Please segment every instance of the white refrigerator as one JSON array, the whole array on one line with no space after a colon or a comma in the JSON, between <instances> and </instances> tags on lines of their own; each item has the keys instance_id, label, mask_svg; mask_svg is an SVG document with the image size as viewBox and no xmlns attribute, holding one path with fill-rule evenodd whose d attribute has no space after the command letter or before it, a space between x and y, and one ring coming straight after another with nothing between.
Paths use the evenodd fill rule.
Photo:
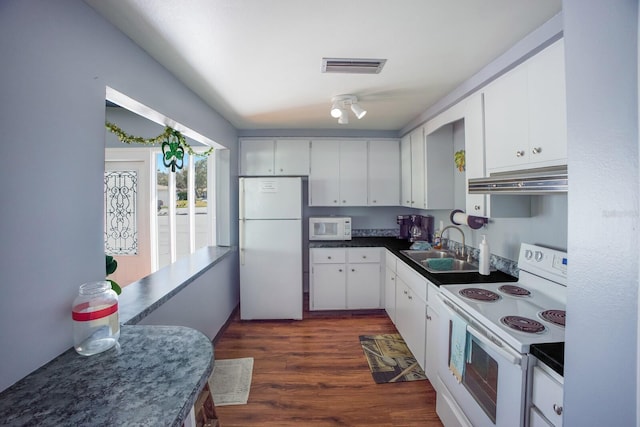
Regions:
<instances>
[{"instance_id":1,"label":"white refrigerator","mask_svg":"<svg viewBox=\"0 0 640 427\"><path fill-rule=\"evenodd\" d=\"M254 178L240 178L239 185L240 312L242 320L270 319L302 319L303 305L302 242L302 179L298 177L258 177Z\"/></svg>"}]
</instances>

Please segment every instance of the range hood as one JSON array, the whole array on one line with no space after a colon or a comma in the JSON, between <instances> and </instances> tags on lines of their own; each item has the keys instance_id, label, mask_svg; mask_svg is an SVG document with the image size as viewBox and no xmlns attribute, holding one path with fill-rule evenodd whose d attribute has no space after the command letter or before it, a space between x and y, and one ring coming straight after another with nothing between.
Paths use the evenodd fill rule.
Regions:
<instances>
[{"instance_id":1,"label":"range hood","mask_svg":"<svg viewBox=\"0 0 640 427\"><path fill-rule=\"evenodd\" d=\"M566 166L551 167L523 170L519 171L492 173L488 178L481 178L469 179L468 184L468 190L469 194L488 194L521 195L564 193L568 192L568 178L567 167Z\"/></svg>"}]
</instances>

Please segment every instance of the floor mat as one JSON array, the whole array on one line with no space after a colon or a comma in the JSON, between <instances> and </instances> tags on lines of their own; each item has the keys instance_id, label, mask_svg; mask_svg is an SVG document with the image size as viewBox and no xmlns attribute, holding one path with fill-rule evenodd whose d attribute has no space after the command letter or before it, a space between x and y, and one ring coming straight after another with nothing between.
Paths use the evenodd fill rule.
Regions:
<instances>
[{"instance_id":1,"label":"floor mat","mask_svg":"<svg viewBox=\"0 0 640 427\"><path fill-rule=\"evenodd\" d=\"M374 380L377 384L408 381L425 380L426 376L424 372L402 338L399 334L384 334L382 335L365 335L359 337L361 346L366 357Z\"/></svg>"},{"instance_id":2,"label":"floor mat","mask_svg":"<svg viewBox=\"0 0 640 427\"><path fill-rule=\"evenodd\" d=\"M251 383L254 358L248 358L244 358L220 360L215 360L213 373L209 381L214 403L217 406L247 404Z\"/></svg>"}]
</instances>

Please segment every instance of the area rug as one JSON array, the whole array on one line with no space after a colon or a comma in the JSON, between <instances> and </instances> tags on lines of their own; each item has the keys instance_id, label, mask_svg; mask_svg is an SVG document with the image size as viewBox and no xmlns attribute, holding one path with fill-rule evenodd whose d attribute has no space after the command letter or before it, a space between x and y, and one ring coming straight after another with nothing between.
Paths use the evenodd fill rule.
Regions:
<instances>
[{"instance_id":1,"label":"area rug","mask_svg":"<svg viewBox=\"0 0 640 427\"><path fill-rule=\"evenodd\" d=\"M402 338L399 334L385 334L381 335L367 335L359 337L362 348L367 360L374 381L379 384L421 380L425 380L426 376Z\"/></svg>"},{"instance_id":2,"label":"area rug","mask_svg":"<svg viewBox=\"0 0 640 427\"><path fill-rule=\"evenodd\" d=\"M220 360L215 360L213 373L210 378L209 381L214 403L217 406L247 404L251 383L254 358L248 358L244 358Z\"/></svg>"}]
</instances>

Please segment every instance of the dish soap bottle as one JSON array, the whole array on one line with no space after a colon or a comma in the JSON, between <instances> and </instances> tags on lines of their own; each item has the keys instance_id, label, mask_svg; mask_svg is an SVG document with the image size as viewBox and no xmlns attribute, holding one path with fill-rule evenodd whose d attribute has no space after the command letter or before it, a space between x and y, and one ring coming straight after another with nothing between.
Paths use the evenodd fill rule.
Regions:
<instances>
[{"instance_id":1,"label":"dish soap bottle","mask_svg":"<svg viewBox=\"0 0 640 427\"><path fill-rule=\"evenodd\" d=\"M479 246L479 274L484 275L490 275L490 257L489 246L486 240L486 235L482 235L482 240Z\"/></svg>"}]
</instances>

